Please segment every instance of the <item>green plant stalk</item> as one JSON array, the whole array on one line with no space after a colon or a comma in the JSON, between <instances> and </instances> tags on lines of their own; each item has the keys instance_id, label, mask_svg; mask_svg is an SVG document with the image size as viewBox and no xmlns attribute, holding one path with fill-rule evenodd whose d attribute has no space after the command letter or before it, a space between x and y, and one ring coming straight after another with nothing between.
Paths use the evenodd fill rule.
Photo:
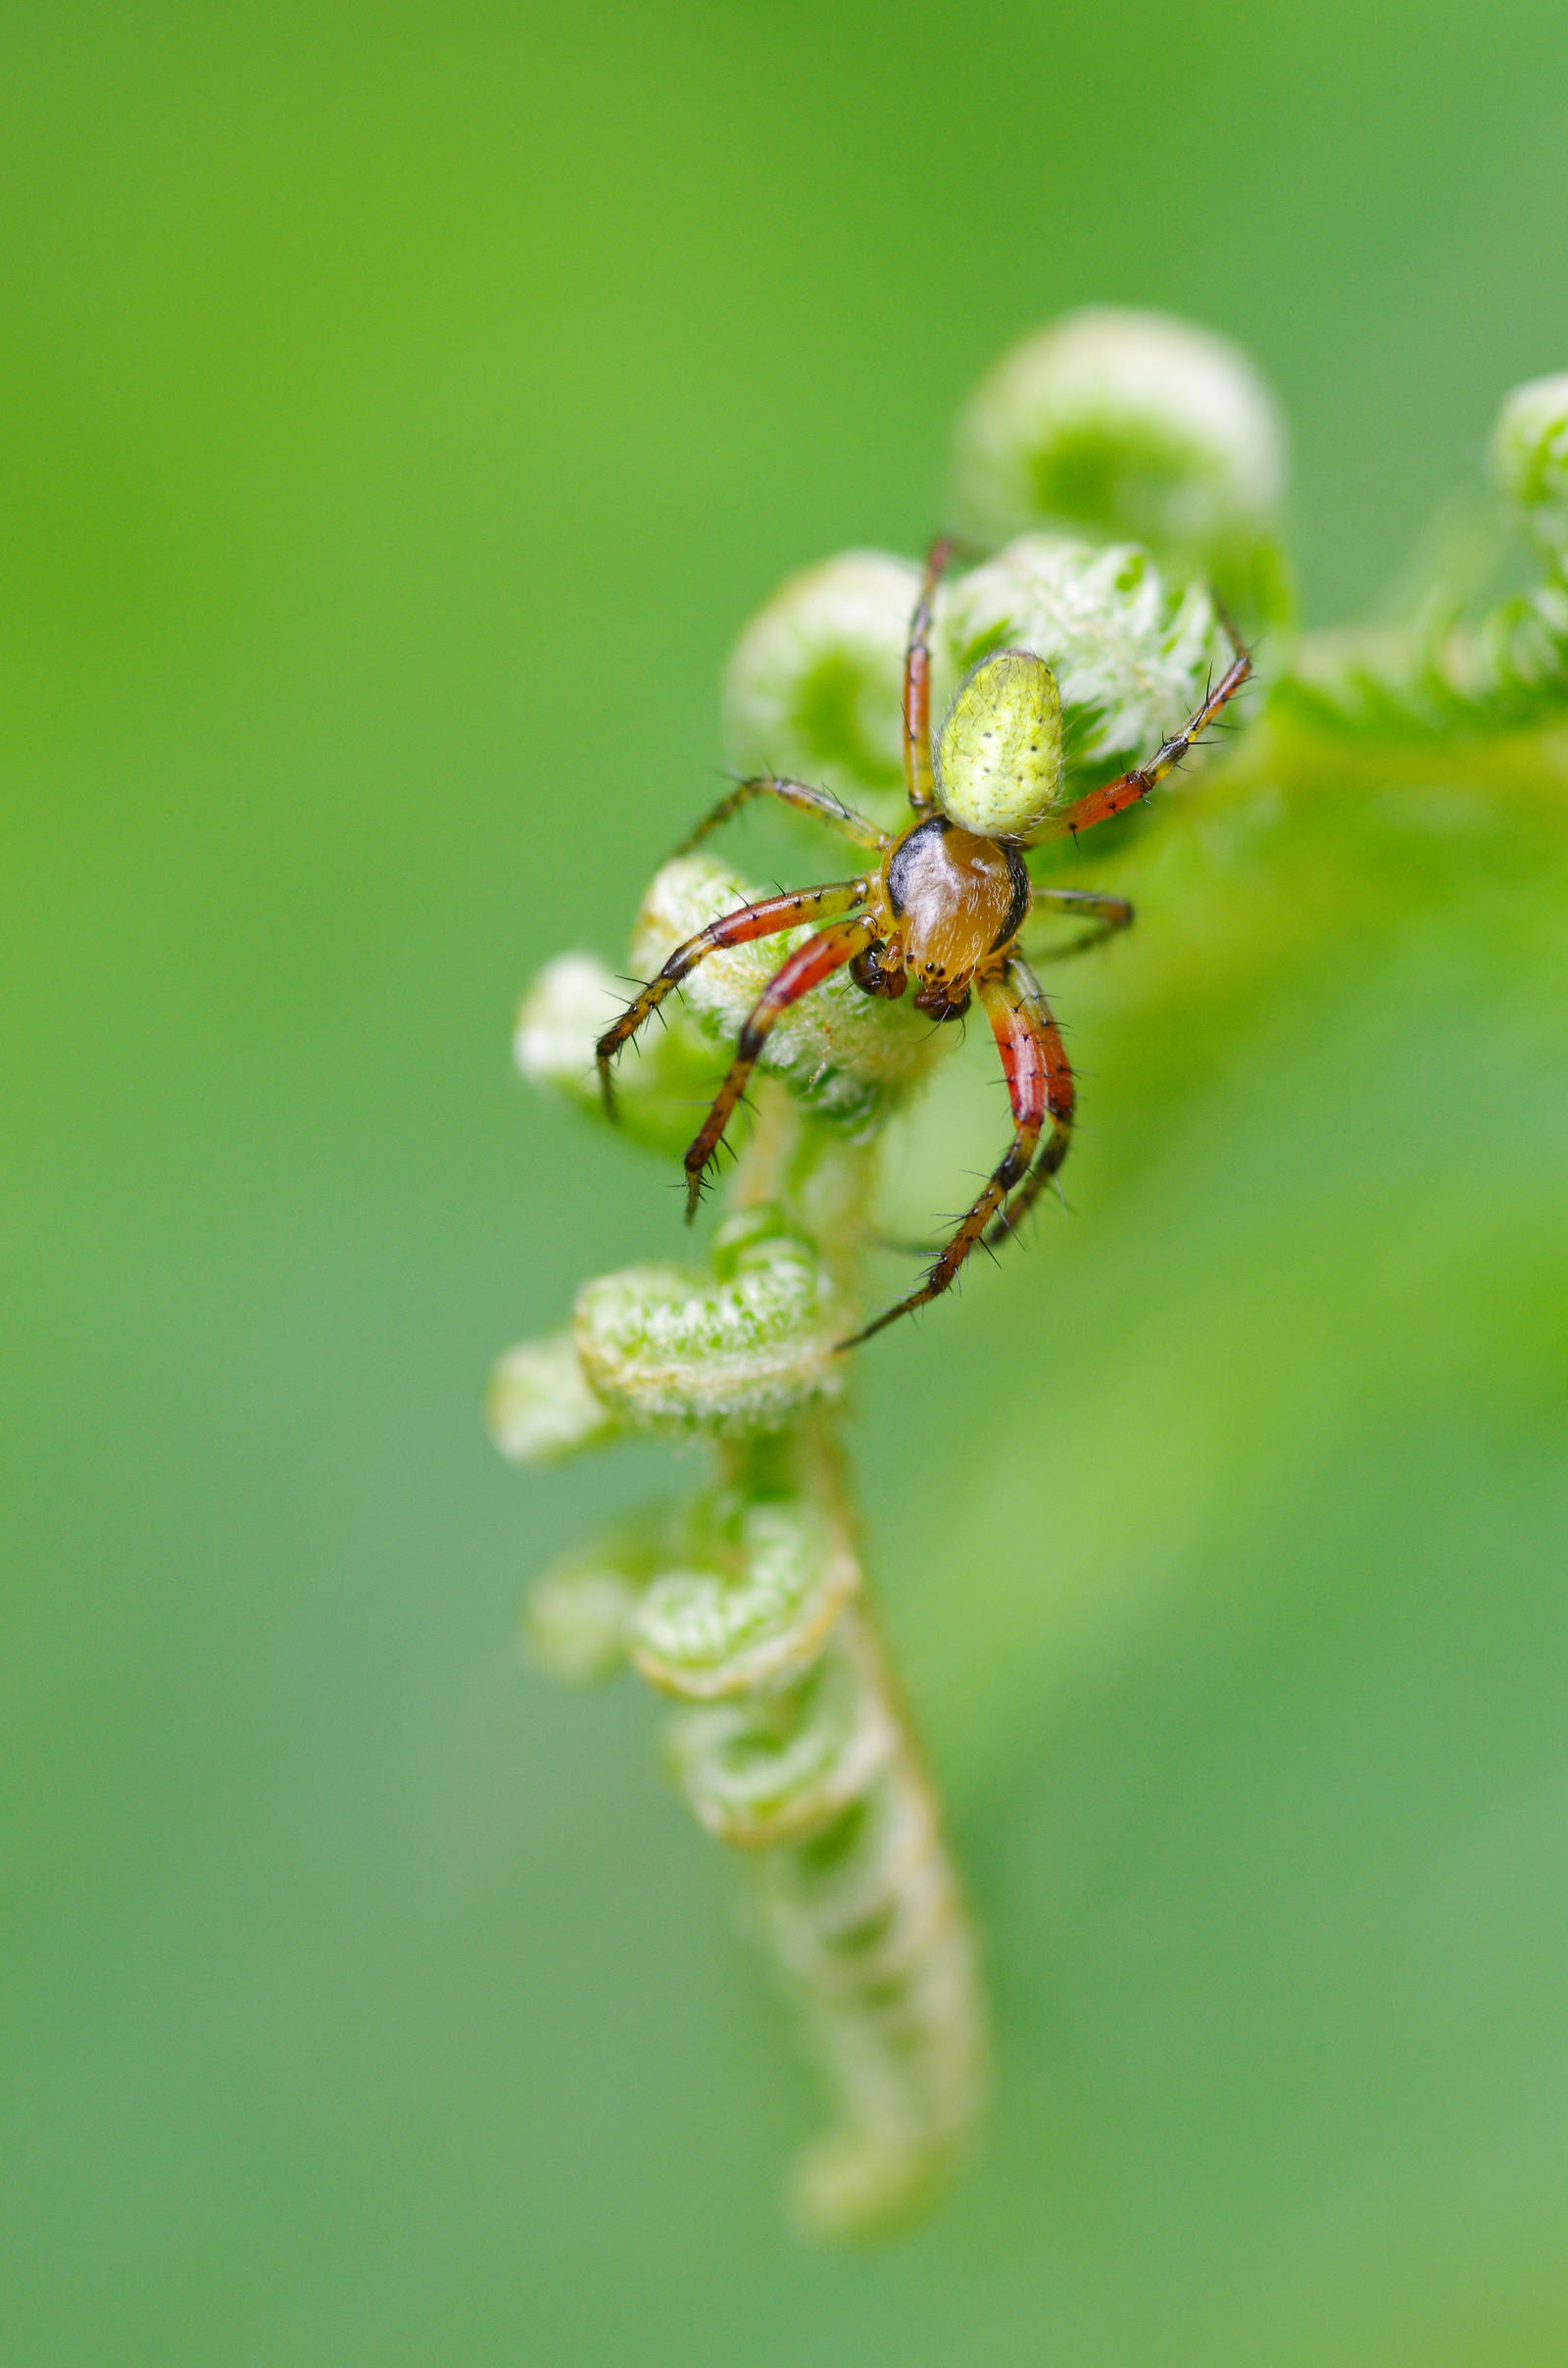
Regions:
<instances>
[{"instance_id":1,"label":"green plant stalk","mask_svg":"<svg viewBox=\"0 0 1568 2368\"><path fill-rule=\"evenodd\" d=\"M975 1937L943 1830L940 1809L906 1708L895 1686L873 1601L860 1568L858 1520L850 1498L841 1403L808 1415L763 1451L787 1442L802 1490L826 1516L834 1554L855 1565L857 1578L823 1650L840 1655L852 1687L837 1779L787 1839L760 1848L755 1861L760 1921L801 2023L808 2052L820 2064L837 2106L837 2127L802 2154L790 2183L797 2212L810 2227L847 2234L904 2216L942 2182L971 2138L989 2091L989 2046ZM877 1149L806 1116L783 1087L768 1081L730 1190L737 1209L772 1201L808 1225L827 1254L846 1306L858 1317ZM764 1694L747 1705L764 1732L783 1707ZM821 1662L804 1680L808 1694Z\"/></svg>"},{"instance_id":2,"label":"green plant stalk","mask_svg":"<svg viewBox=\"0 0 1568 2368\"><path fill-rule=\"evenodd\" d=\"M536 1649L562 1675L599 1675L622 1656L681 1707L670 1724L669 1756L678 1785L702 1825L749 1858L757 1935L772 1955L808 2052L820 2067L835 2106L835 2125L801 2156L789 2185L794 2211L808 2228L833 2236L867 2232L904 2216L937 2189L972 2139L989 2088L989 2046L975 1937L945 1838L937 1800L892 1675L863 1570L841 1435L845 1399L819 1396L712 1442L710 1485L687 1505L621 1532L546 1575L535 1592L531 1623ZM876 1145L807 1111L780 1083L766 1078L726 1197L731 1237L760 1223L770 1238L809 1237L821 1251L835 1327L848 1327L859 1307Z\"/></svg>"}]
</instances>

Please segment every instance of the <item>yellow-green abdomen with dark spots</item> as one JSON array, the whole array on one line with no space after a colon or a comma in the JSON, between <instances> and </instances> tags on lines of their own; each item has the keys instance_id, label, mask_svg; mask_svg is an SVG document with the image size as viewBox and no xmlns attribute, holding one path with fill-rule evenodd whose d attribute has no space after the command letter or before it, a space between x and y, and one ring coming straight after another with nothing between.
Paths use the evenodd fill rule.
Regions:
<instances>
[{"instance_id":1,"label":"yellow-green abdomen with dark spots","mask_svg":"<svg viewBox=\"0 0 1568 2368\"><path fill-rule=\"evenodd\" d=\"M953 699L939 738L937 799L942 811L960 826L990 838L1025 840L1046 820L1059 801L1063 772L1060 692L1046 661L1027 651L1004 650L979 662L967 674Z\"/></svg>"}]
</instances>

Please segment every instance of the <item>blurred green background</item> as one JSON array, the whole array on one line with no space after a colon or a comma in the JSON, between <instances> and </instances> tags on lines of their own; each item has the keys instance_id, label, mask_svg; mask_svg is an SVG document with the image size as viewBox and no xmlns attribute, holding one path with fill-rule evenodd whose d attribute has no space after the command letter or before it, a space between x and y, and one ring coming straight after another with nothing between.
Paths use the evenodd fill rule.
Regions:
<instances>
[{"instance_id":1,"label":"blurred green background","mask_svg":"<svg viewBox=\"0 0 1568 2368\"><path fill-rule=\"evenodd\" d=\"M1022 328L1081 301L1157 304L1237 336L1281 389L1296 431L1298 550L1310 618L1361 609L1476 454L1504 388L1568 361L1568 56L1560 0L1456 5L799 7L175 7L10 9L0 112L5 1343L2 2348L17 2363L1558 2363L1568 2352L1568 961L1566 768L1526 750L1329 767L1311 796L1184 796L1105 878L1138 880L1138 938L1059 982L1087 1090L1071 1220L862 1360L858 1441L877 1579L985 1929L1004 2081L990 2152L936 2219L875 2251L813 2252L780 2226L775 2181L818 2107L734 1915L733 1872L656 1777L656 1707L633 1684L577 1700L517 1669L512 1621L529 1568L664 1472L652 1448L540 1479L502 1465L476 1414L491 1355L561 1318L580 1276L674 1246L669 1177L527 1095L508 1068L511 1011L541 960L577 941L614 957L652 863L713 790L718 668L740 622L786 569L857 541L916 550L938 519L951 416L978 370ZM932 1169L990 1158L997 1102L961 1069Z\"/></svg>"}]
</instances>

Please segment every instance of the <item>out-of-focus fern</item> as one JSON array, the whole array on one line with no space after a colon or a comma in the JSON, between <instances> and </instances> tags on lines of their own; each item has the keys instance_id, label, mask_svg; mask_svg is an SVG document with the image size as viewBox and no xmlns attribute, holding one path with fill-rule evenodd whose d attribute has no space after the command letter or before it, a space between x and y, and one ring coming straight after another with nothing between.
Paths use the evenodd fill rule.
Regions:
<instances>
[{"instance_id":1,"label":"out-of-focus fern","mask_svg":"<svg viewBox=\"0 0 1568 2368\"><path fill-rule=\"evenodd\" d=\"M836 2102L837 2125L797 2166L796 2208L817 2230L841 2235L896 2220L931 2195L972 2142L991 2081L978 1953L932 1788L888 1670L861 1561L841 1436L854 1363L835 1349L862 1311L883 1138L952 1037L838 979L775 1028L708 1262L636 1266L584 1284L567 1329L511 1352L496 1368L488 1408L496 1443L521 1462L543 1463L640 1432L708 1443L710 1477L688 1500L618 1524L539 1578L525 1619L539 1663L574 1683L629 1665L680 1705L669 1739L672 1773L703 1826L749 1856L761 1933ZM1262 702L1231 771L1228 808L1307 782L1332 738L1497 732L1568 715L1568 375L1520 388L1502 409L1493 469L1535 569L1528 585L1486 607L1432 582L1405 626L1294 638L1280 519L1285 466L1276 407L1248 363L1217 338L1149 316L1094 312L1026 339L983 380L959 420L951 519L981 552L939 592L932 651L938 698L986 651L1021 643L1048 659L1061 685L1069 764L1087 778L1152 750L1224 658L1219 602L1270 632ZM725 732L738 768L798 773L846 794L889 824L899 814L902 655L920 571L912 559L857 551L794 576L741 634L725 679ZM658 1153L677 1148L786 939L714 956L624 1079L626 1129ZM598 956L565 953L547 965L524 1000L514 1042L523 1072L601 1122L593 1045L621 996ZM707 856L676 858L652 882L632 930L631 966L650 974L681 939L759 890Z\"/></svg>"}]
</instances>

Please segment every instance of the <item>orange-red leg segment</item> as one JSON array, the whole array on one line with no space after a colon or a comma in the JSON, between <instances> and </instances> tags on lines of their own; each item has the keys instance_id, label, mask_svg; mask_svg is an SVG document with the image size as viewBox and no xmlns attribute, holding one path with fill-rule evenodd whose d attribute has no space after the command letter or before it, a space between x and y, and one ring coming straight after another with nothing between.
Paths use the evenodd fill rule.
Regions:
<instances>
[{"instance_id":1,"label":"orange-red leg segment","mask_svg":"<svg viewBox=\"0 0 1568 2368\"><path fill-rule=\"evenodd\" d=\"M911 619L906 661L904 702L906 778L909 803L916 814L924 816L932 812L934 804L934 781L930 746L930 672L929 640L935 592L952 551L949 541L942 538L930 548L920 595Z\"/></svg>"},{"instance_id":2,"label":"orange-red leg segment","mask_svg":"<svg viewBox=\"0 0 1568 2368\"><path fill-rule=\"evenodd\" d=\"M703 1179L773 1025L784 1011L869 946L879 934L876 921L863 914L819 931L786 960L755 1005L738 1038L736 1056L703 1126L683 1158L688 1189L686 1216L690 1222L700 1202Z\"/></svg>"},{"instance_id":3,"label":"orange-red leg segment","mask_svg":"<svg viewBox=\"0 0 1568 2368\"><path fill-rule=\"evenodd\" d=\"M709 955L726 948L782 932L797 925L843 913L863 901L872 883L863 878L776 896L739 909L718 918L673 951L656 977L647 983L613 1025L597 1041L596 1056L607 1111L614 1113L611 1061L674 988Z\"/></svg>"},{"instance_id":4,"label":"orange-red leg segment","mask_svg":"<svg viewBox=\"0 0 1568 2368\"><path fill-rule=\"evenodd\" d=\"M1228 619L1224 620L1236 654L1234 662L1181 731L1165 742L1148 765L1135 768L1069 805L1051 824L1046 836L1076 835L1122 812L1149 795L1177 766L1251 673L1251 659Z\"/></svg>"},{"instance_id":5,"label":"orange-red leg segment","mask_svg":"<svg viewBox=\"0 0 1568 2368\"><path fill-rule=\"evenodd\" d=\"M1014 1120L1013 1142L930 1270L925 1283L840 1346L846 1349L859 1344L947 1290L1009 1194L1027 1176L1054 1090L1053 1073L1060 1048L1043 997L1024 964L1010 960L1002 969L975 982L999 1047Z\"/></svg>"},{"instance_id":6,"label":"orange-red leg segment","mask_svg":"<svg viewBox=\"0 0 1568 2368\"><path fill-rule=\"evenodd\" d=\"M1051 1131L1016 1194L992 1224L986 1238L993 1247L1010 1236L1047 1184L1057 1176L1070 1148L1076 1094L1074 1078L1057 1026L1045 994L1026 963L1014 956L1007 965L1009 983L1025 1000L1039 1039L1046 1067L1046 1106L1053 1122Z\"/></svg>"}]
</instances>

